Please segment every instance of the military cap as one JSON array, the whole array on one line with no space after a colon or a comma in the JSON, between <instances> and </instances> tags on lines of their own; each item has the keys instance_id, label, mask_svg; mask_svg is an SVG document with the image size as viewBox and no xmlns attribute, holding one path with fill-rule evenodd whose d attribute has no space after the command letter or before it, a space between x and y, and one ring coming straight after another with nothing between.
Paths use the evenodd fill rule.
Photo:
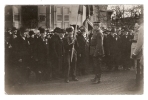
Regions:
<instances>
[{"instance_id":1,"label":"military cap","mask_svg":"<svg viewBox=\"0 0 148 100\"><path fill-rule=\"evenodd\" d=\"M74 29L71 25L70 27L66 28L66 32L70 32L74 31Z\"/></svg>"},{"instance_id":2,"label":"military cap","mask_svg":"<svg viewBox=\"0 0 148 100\"><path fill-rule=\"evenodd\" d=\"M31 35L35 34L34 31L29 31L29 35L31 36Z\"/></svg>"}]
</instances>

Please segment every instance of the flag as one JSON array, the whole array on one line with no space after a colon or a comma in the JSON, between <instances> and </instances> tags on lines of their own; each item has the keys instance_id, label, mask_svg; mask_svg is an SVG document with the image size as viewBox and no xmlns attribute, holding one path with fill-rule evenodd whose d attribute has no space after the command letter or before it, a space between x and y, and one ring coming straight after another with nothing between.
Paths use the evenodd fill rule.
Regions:
<instances>
[{"instance_id":1,"label":"flag","mask_svg":"<svg viewBox=\"0 0 148 100\"><path fill-rule=\"evenodd\" d=\"M86 7L86 17L92 16L93 14L93 5L85 5Z\"/></svg>"},{"instance_id":2,"label":"flag","mask_svg":"<svg viewBox=\"0 0 148 100\"><path fill-rule=\"evenodd\" d=\"M86 18L84 22L83 21L83 25L85 28L86 33L87 32L93 29L93 24L90 19L91 16L92 18L93 12L93 5L85 5L86 7Z\"/></svg>"},{"instance_id":3,"label":"flag","mask_svg":"<svg viewBox=\"0 0 148 100\"><path fill-rule=\"evenodd\" d=\"M87 20L86 18L84 22L83 23L84 28L85 26L85 31L87 32L93 29L93 24L88 17Z\"/></svg>"},{"instance_id":4,"label":"flag","mask_svg":"<svg viewBox=\"0 0 148 100\"><path fill-rule=\"evenodd\" d=\"M83 12L83 5L79 5L78 14L81 14L82 16Z\"/></svg>"}]
</instances>

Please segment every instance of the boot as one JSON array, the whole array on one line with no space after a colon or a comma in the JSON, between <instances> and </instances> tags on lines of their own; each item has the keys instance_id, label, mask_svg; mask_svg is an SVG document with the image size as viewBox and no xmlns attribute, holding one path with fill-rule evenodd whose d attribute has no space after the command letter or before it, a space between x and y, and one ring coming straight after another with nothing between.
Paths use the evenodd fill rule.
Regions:
<instances>
[{"instance_id":1,"label":"boot","mask_svg":"<svg viewBox=\"0 0 148 100\"><path fill-rule=\"evenodd\" d=\"M95 76L92 80L91 78L91 82L92 82L96 81L97 77L96 79L96 74Z\"/></svg>"},{"instance_id":2,"label":"boot","mask_svg":"<svg viewBox=\"0 0 148 100\"><path fill-rule=\"evenodd\" d=\"M93 84L99 84L100 82L100 75L96 75L96 78L93 82Z\"/></svg>"}]
</instances>

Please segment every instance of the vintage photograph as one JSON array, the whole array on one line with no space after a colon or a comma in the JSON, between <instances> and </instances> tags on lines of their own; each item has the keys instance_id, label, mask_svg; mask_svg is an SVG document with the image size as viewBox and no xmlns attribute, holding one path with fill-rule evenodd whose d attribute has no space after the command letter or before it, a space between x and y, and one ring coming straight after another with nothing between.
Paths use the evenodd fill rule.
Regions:
<instances>
[{"instance_id":1,"label":"vintage photograph","mask_svg":"<svg viewBox=\"0 0 148 100\"><path fill-rule=\"evenodd\" d=\"M5 5L4 12L4 30L4 43L5 59L4 66L4 85L6 95L39 95L37 94L46 95L110 95L143 95L144 93L143 55L144 21L144 5L138 4L96 4L92 5L74 4L49 4L45 5Z\"/></svg>"}]
</instances>

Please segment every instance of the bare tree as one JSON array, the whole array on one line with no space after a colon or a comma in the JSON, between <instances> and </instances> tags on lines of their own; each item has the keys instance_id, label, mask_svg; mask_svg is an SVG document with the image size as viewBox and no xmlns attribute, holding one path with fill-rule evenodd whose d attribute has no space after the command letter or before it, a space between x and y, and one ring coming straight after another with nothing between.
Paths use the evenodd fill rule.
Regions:
<instances>
[{"instance_id":1,"label":"bare tree","mask_svg":"<svg viewBox=\"0 0 148 100\"><path fill-rule=\"evenodd\" d=\"M110 10L114 11L113 12L111 16L112 21L112 25L116 27L120 27L123 26L129 29L131 29L135 23L139 18L142 13L143 9L143 5L112 5L110 8Z\"/></svg>"}]
</instances>

